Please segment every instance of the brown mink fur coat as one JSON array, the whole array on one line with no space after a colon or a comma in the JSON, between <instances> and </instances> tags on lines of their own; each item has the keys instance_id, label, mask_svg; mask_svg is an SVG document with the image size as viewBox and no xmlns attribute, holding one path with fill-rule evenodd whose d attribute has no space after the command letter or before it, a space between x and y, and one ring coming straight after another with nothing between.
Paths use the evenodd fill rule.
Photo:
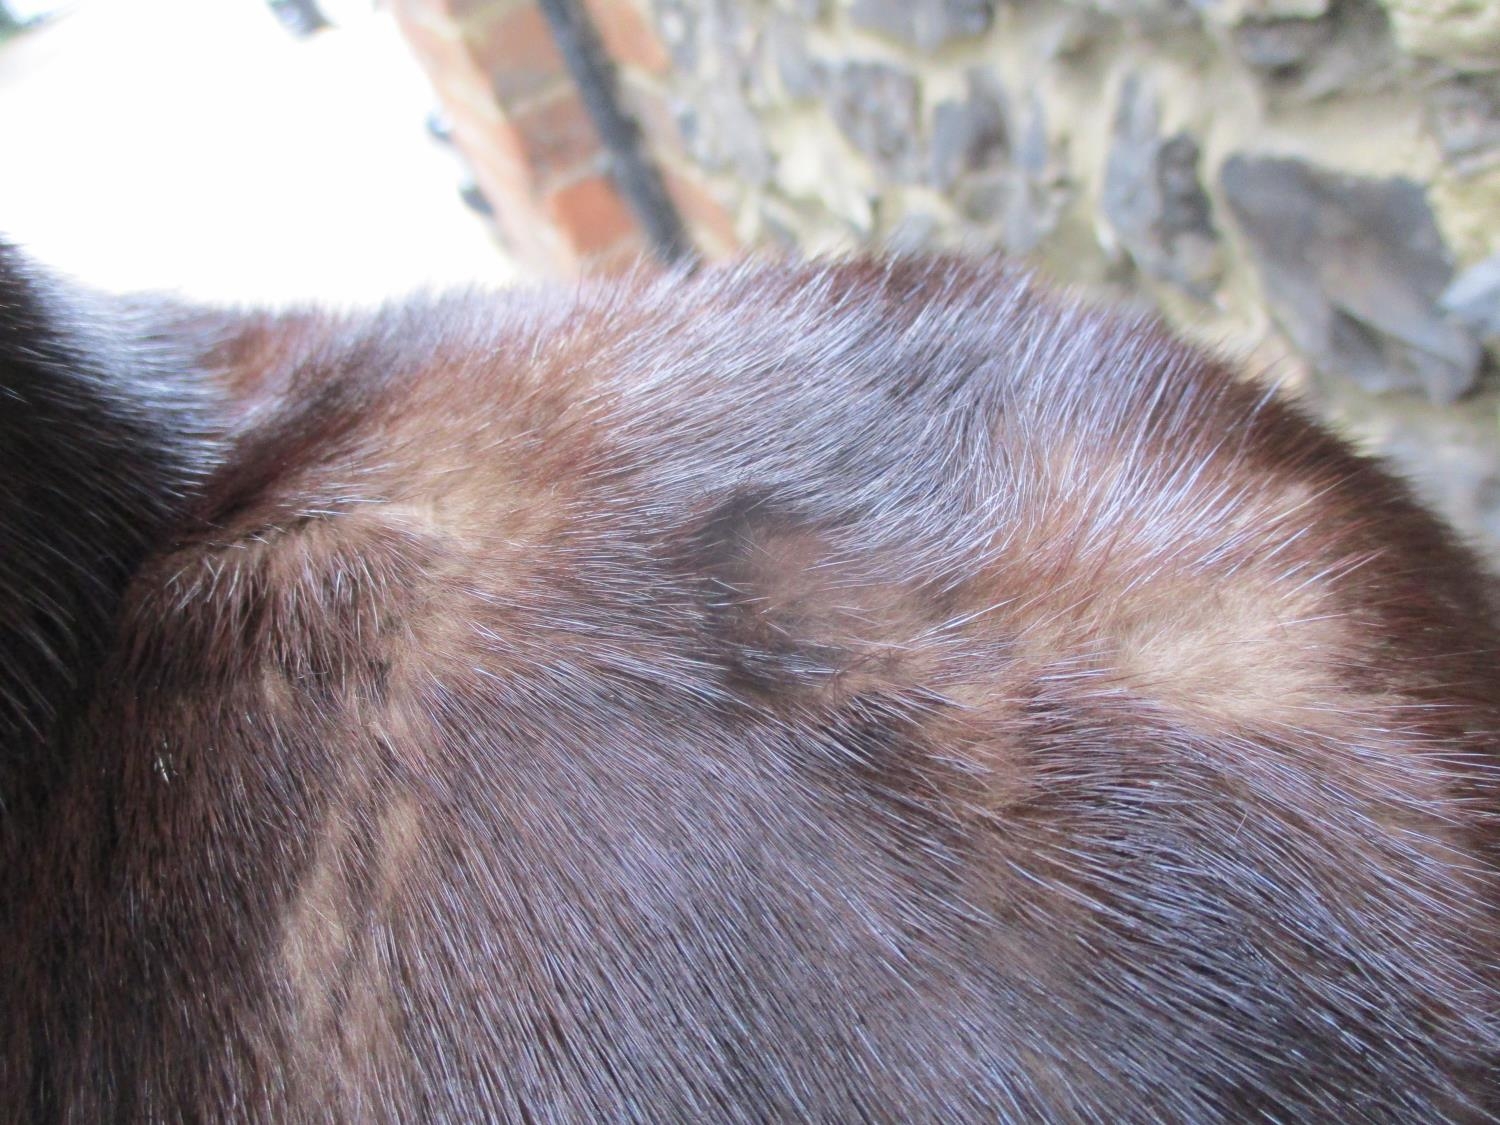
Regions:
<instances>
[{"instance_id":1,"label":"brown mink fur coat","mask_svg":"<svg viewBox=\"0 0 1500 1125\"><path fill-rule=\"evenodd\" d=\"M1048 295L1012 266L941 259L760 266L396 305L371 315L229 313L76 292L0 246L0 1120L30 1123L205 1122L1477 1122L1497 1119L1500 1052L1500 638L1475 561L1401 484L1292 409L1151 324Z\"/></svg>"}]
</instances>

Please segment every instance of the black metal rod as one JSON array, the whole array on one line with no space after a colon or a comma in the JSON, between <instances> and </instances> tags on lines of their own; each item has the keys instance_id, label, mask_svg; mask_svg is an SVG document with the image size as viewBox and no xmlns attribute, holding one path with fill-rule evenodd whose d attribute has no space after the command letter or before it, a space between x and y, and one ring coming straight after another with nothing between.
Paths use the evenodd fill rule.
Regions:
<instances>
[{"instance_id":1,"label":"black metal rod","mask_svg":"<svg viewBox=\"0 0 1500 1125\"><path fill-rule=\"evenodd\" d=\"M538 0L557 46L611 161L611 175L643 227L654 254L668 263L689 262L698 258L679 214L665 188L661 175L645 150L638 125L621 108L614 68L604 52L597 34L579 0Z\"/></svg>"}]
</instances>

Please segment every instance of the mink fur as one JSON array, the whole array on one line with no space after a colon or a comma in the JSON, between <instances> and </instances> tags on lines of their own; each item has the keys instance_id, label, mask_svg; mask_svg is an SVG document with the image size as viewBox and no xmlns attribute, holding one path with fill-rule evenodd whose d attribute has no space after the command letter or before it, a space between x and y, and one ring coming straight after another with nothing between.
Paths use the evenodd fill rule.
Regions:
<instances>
[{"instance_id":1,"label":"mink fur","mask_svg":"<svg viewBox=\"0 0 1500 1125\"><path fill-rule=\"evenodd\" d=\"M1051 295L1009 265L940 259L758 266L401 304L361 316L213 312L75 293L0 248L0 1106L17 1122L924 1122L1472 1122L1497 1120L1500 641L1474 558L1390 476L1273 396L1152 324Z\"/></svg>"}]
</instances>

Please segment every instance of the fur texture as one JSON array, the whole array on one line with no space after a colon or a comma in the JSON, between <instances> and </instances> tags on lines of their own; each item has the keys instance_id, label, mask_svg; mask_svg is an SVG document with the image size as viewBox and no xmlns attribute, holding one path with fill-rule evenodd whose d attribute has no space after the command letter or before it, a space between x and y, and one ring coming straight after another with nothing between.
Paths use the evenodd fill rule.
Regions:
<instances>
[{"instance_id":1,"label":"fur texture","mask_svg":"<svg viewBox=\"0 0 1500 1125\"><path fill-rule=\"evenodd\" d=\"M7 254L0 258L0 800L0 1106L23 1121L617 1121L1471 1122L1495 1119L1500 1016L1496 758L1500 649L1478 568L1449 534L1377 466L1158 328L1043 294L1009 266L944 261L773 267L402 305L368 317L230 315L66 297Z\"/></svg>"}]
</instances>

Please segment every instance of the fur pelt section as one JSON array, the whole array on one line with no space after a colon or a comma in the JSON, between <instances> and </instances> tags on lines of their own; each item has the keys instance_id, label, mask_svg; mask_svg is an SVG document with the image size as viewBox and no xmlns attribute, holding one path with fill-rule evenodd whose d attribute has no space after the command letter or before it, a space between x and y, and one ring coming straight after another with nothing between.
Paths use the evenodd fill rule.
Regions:
<instances>
[{"instance_id":1,"label":"fur pelt section","mask_svg":"<svg viewBox=\"0 0 1500 1125\"><path fill-rule=\"evenodd\" d=\"M1500 725L1499 639L1475 561L1398 483L1289 407L1156 327L1047 294L1011 266L936 259L734 269L544 291L417 301L365 316L221 313L75 296L0 256L0 804L0 1113L27 1122L176 1121L1469 1122L1495 1119L1500 1026L1496 741Z\"/></svg>"}]
</instances>

